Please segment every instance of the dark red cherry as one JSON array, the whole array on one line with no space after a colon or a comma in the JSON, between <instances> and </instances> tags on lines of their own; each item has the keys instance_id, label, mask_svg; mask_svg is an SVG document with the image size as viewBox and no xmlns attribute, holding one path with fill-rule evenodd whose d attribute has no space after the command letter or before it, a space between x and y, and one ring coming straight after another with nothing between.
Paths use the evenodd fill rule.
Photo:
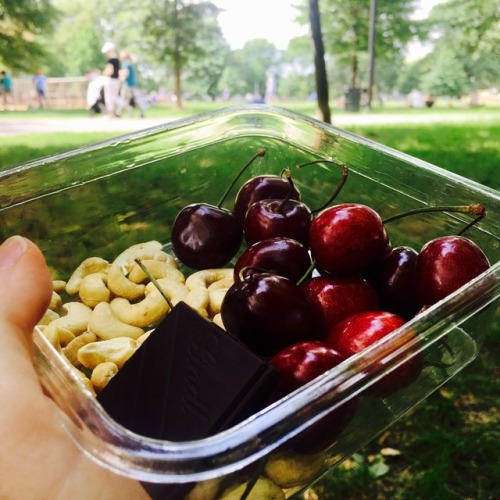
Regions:
<instances>
[{"instance_id":1,"label":"dark red cherry","mask_svg":"<svg viewBox=\"0 0 500 500\"><path fill-rule=\"evenodd\" d=\"M289 346L274 355L269 362L275 367L280 375L277 388L276 397L281 397L303 386L342 362L345 358L336 351L322 342L316 341L304 341ZM306 453L313 453L327 448L336 440L351 420L356 410L357 402L353 399L336 408L316 423L286 443L282 449L290 449L297 452ZM315 416L311 412L311 417Z\"/></svg>"},{"instance_id":2,"label":"dark red cherry","mask_svg":"<svg viewBox=\"0 0 500 500\"><path fill-rule=\"evenodd\" d=\"M357 273L366 269L382 259L389 250L389 240L383 223L379 215L372 209L364 205L349 203L331 206L324 210L312 221L309 236L309 240L312 256L319 268L333 275L347 275Z\"/></svg>"},{"instance_id":3,"label":"dark red cherry","mask_svg":"<svg viewBox=\"0 0 500 500\"><path fill-rule=\"evenodd\" d=\"M225 265L235 256L239 249L243 238L243 232L241 224L232 212L222 207L226 198L238 179L256 159L265 155L265 150L259 149L243 167L229 185L216 205L204 203L196 203L185 207L178 214L173 224L171 234L171 242L174 253L183 264L194 269L216 268Z\"/></svg>"},{"instance_id":4,"label":"dark red cherry","mask_svg":"<svg viewBox=\"0 0 500 500\"><path fill-rule=\"evenodd\" d=\"M171 234L171 241L173 250L177 258L185 265L194 269L201 269L222 267L226 264L235 256L241 245L243 234L241 226L232 212L226 209L203 203L196 203L188 206L181 210L174 221Z\"/></svg>"},{"instance_id":5,"label":"dark red cherry","mask_svg":"<svg viewBox=\"0 0 500 500\"><path fill-rule=\"evenodd\" d=\"M222 320L226 330L230 333L235 335L258 354L265 356L271 356L286 346L299 341L312 338L311 334L312 324L312 314L309 304L296 284L287 278L274 274L262 272L244 276L243 280L232 285L226 293L222 303L221 310Z\"/></svg>"},{"instance_id":6,"label":"dark red cherry","mask_svg":"<svg viewBox=\"0 0 500 500\"><path fill-rule=\"evenodd\" d=\"M380 300L380 304L382 309L402 316L407 319L411 318L419 311L420 307L416 294L416 262L418 253L414 249L404 246L393 248L382 260L381 262L376 264L370 272L368 278L374 285L378 293Z\"/></svg>"},{"instance_id":7,"label":"dark red cherry","mask_svg":"<svg viewBox=\"0 0 500 500\"><path fill-rule=\"evenodd\" d=\"M244 228L244 236L248 246L259 241L280 236L294 239L308 247L308 240L309 232L312 216L310 209L302 202L295 200L290 200L286 201L277 199L269 199L256 202L250 206L245 217Z\"/></svg>"},{"instance_id":8,"label":"dark red cherry","mask_svg":"<svg viewBox=\"0 0 500 500\"><path fill-rule=\"evenodd\" d=\"M246 214L249 207L256 202L265 199L285 199L288 195L291 199L300 200L300 193L296 185L290 193L290 185L288 179L275 175L260 175L249 180L242 185L235 198L234 208L233 212L242 225Z\"/></svg>"},{"instance_id":9,"label":"dark red cherry","mask_svg":"<svg viewBox=\"0 0 500 500\"><path fill-rule=\"evenodd\" d=\"M421 303L425 305L431 305L444 298L489 268L490 264L486 256L477 244L469 239L462 236L444 236L432 240L425 244L418 255L416 265L416 281L417 295Z\"/></svg>"},{"instance_id":10,"label":"dark red cherry","mask_svg":"<svg viewBox=\"0 0 500 500\"><path fill-rule=\"evenodd\" d=\"M360 352L375 342L385 337L405 323L405 319L395 314L383 311L369 311L355 314L340 322L331 329L325 341L331 347L347 358ZM371 393L385 395L390 394L410 384L420 375L422 368L422 358L420 353L415 352L403 364L386 375L373 386ZM390 352L394 351L415 338L413 333L392 341ZM374 374L385 367L382 361L365 365L366 372L372 370Z\"/></svg>"},{"instance_id":11,"label":"dark red cherry","mask_svg":"<svg viewBox=\"0 0 500 500\"><path fill-rule=\"evenodd\" d=\"M307 248L299 242L290 238L280 237L276 237L260 241L255 243L246 249L236 262L234 270L234 277L235 281L240 281L240 272L244 267L256 268L284 276L290 279L295 283L305 276L311 265L311 259ZM255 271L248 269L247 274Z\"/></svg>"},{"instance_id":12,"label":"dark red cherry","mask_svg":"<svg viewBox=\"0 0 500 500\"><path fill-rule=\"evenodd\" d=\"M377 294L373 286L364 279L360 278L339 278L323 276L317 276L304 281L300 286L313 309L320 339L324 339L331 328L336 324L347 317L359 312L378 309L379 302Z\"/></svg>"},{"instance_id":13,"label":"dark red cherry","mask_svg":"<svg viewBox=\"0 0 500 500\"><path fill-rule=\"evenodd\" d=\"M278 396L283 396L292 392L316 378L318 376L337 365L346 358L325 343L318 341L303 341L286 347L271 358L269 363L275 367L280 374L280 378L277 387Z\"/></svg>"}]
</instances>

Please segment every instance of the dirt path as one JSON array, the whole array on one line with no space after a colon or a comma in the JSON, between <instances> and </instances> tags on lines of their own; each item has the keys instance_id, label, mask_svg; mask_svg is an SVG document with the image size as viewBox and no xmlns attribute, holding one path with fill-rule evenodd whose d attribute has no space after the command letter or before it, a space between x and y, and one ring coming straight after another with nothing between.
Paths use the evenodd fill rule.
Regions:
<instances>
[{"instance_id":1,"label":"dirt path","mask_svg":"<svg viewBox=\"0 0 500 500\"><path fill-rule=\"evenodd\" d=\"M25 134L60 132L113 132L122 133L142 130L166 123L170 120L163 118L132 118L110 119L103 117L75 118L53 119L49 118L5 119L0 118L0 136L11 136ZM429 111L429 113L415 114L380 114L358 113L333 115L333 125L340 127L347 125L392 124L455 123L464 123L479 122L498 119L498 113L493 112L476 114L464 113L442 113Z\"/></svg>"}]
</instances>

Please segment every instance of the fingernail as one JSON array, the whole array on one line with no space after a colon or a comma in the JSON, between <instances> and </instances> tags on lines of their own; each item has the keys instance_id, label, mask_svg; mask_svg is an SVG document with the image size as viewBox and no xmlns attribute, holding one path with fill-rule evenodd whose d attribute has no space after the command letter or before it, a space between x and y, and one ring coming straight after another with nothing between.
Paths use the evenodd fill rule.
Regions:
<instances>
[{"instance_id":1,"label":"fingernail","mask_svg":"<svg viewBox=\"0 0 500 500\"><path fill-rule=\"evenodd\" d=\"M14 265L21 257L27 249L28 247L27 241L21 236L13 236L6 240L0 247L0 271L6 270Z\"/></svg>"}]
</instances>

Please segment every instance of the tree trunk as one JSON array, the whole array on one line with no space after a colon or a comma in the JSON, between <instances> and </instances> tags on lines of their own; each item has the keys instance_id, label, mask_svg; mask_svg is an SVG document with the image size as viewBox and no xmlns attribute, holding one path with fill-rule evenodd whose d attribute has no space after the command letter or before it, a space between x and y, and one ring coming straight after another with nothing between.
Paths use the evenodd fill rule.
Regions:
<instances>
[{"instance_id":1,"label":"tree trunk","mask_svg":"<svg viewBox=\"0 0 500 500\"><path fill-rule=\"evenodd\" d=\"M351 78L351 88L357 88L358 74L358 58L356 53L354 53L352 57L352 63L351 67L352 73Z\"/></svg>"},{"instance_id":2,"label":"tree trunk","mask_svg":"<svg viewBox=\"0 0 500 500\"><path fill-rule=\"evenodd\" d=\"M321 26L318 0L309 0L309 14L312 36L314 44L314 50L315 72L316 83L317 101L322 120L327 123L331 123L331 116L329 104L329 97L328 82L324 54L324 49Z\"/></svg>"},{"instance_id":3,"label":"tree trunk","mask_svg":"<svg viewBox=\"0 0 500 500\"><path fill-rule=\"evenodd\" d=\"M176 98L175 109L180 111L182 108L182 96L181 73L181 68L180 57L175 59L174 66L174 90Z\"/></svg>"}]
</instances>

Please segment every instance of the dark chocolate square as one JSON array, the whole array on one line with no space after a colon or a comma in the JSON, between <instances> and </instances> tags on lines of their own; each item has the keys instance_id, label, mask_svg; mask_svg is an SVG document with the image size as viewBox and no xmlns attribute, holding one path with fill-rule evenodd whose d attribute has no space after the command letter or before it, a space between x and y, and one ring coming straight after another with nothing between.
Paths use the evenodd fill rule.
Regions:
<instances>
[{"instance_id":1,"label":"dark chocolate square","mask_svg":"<svg viewBox=\"0 0 500 500\"><path fill-rule=\"evenodd\" d=\"M98 395L97 399L114 420L137 434L162 440L183 441L203 438L232 426L267 405L270 394L277 380L277 374L274 369L233 336L201 316L184 302L180 302L171 311L136 352L124 365L103 391Z\"/></svg>"}]
</instances>

